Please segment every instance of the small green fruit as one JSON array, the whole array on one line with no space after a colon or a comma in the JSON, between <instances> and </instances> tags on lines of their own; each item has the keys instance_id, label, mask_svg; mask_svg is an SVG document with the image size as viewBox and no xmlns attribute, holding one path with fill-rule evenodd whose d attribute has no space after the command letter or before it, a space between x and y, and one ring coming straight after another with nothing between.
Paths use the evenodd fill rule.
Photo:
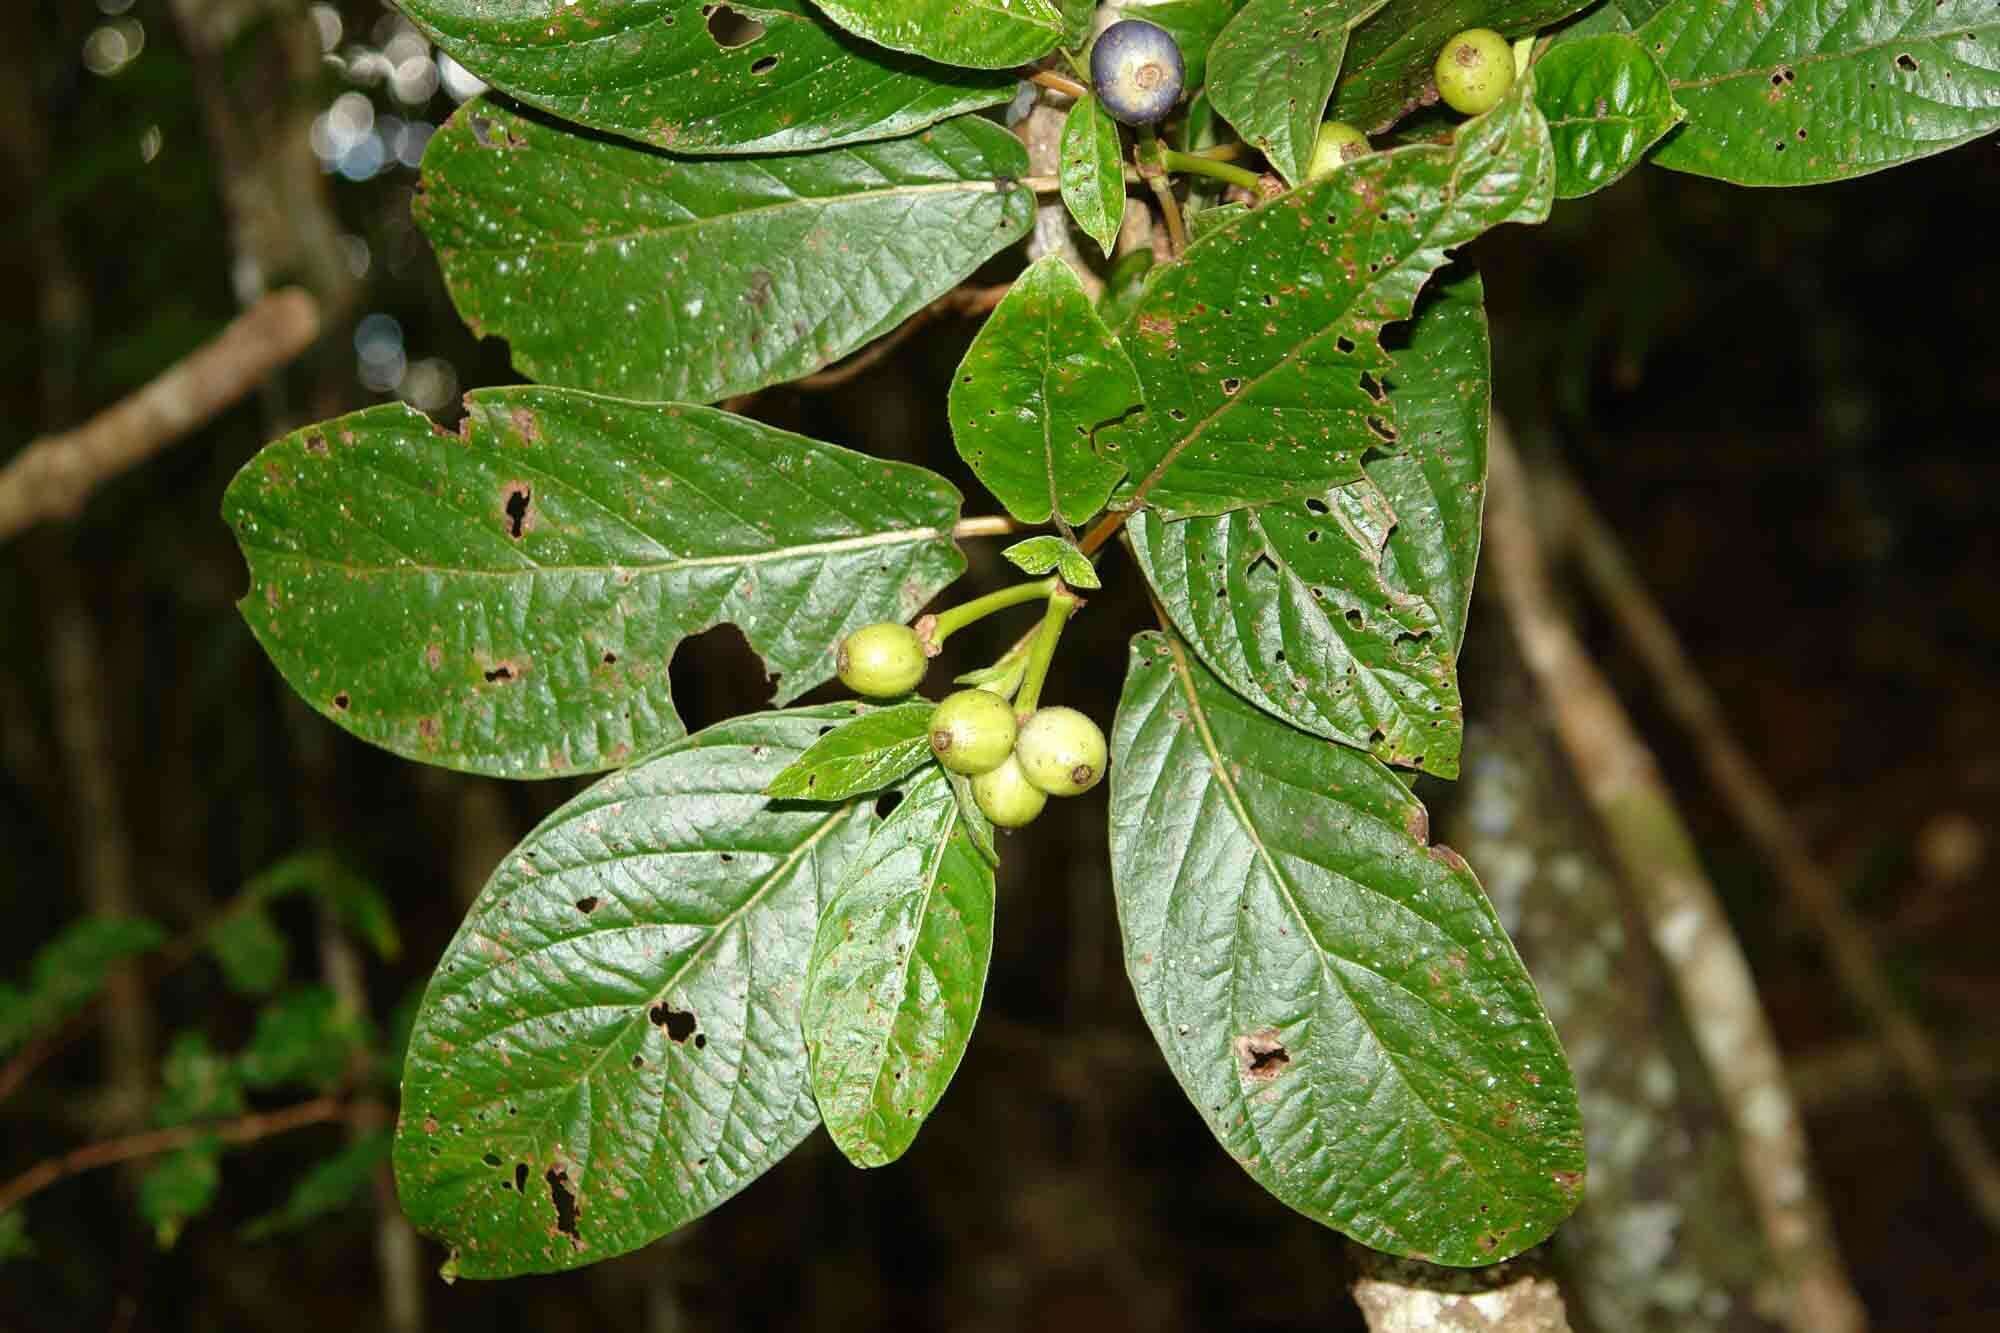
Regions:
<instances>
[{"instance_id":1,"label":"small green fruit","mask_svg":"<svg viewBox=\"0 0 2000 1333\"><path fill-rule=\"evenodd\" d=\"M1345 122L1332 121L1321 124L1307 170L1307 181L1321 180L1349 162L1370 153L1371 147L1365 135L1359 130Z\"/></svg>"},{"instance_id":2,"label":"small green fruit","mask_svg":"<svg viewBox=\"0 0 2000 1333\"><path fill-rule=\"evenodd\" d=\"M944 699L933 712L930 723L930 743L941 764L950 771L971 777L986 774L1001 765L1012 753L1017 733L1017 725L1010 702L987 690L974 688L957 691Z\"/></svg>"},{"instance_id":3,"label":"small green fruit","mask_svg":"<svg viewBox=\"0 0 2000 1333\"><path fill-rule=\"evenodd\" d=\"M860 695L879 698L894 697L911 691L922 679L929 664L916 632L904 625L884 622L865 626L848 635L839 647L837 668L840 681Z\"/></svg>"},{"instance_id":4,"label":"small green fruit","mask_svg":"<svg viewBox=\"0 0 2000 1333\"><path fill-rule=\"evenodd\" d=\"M1479 115L1497 105L1515 80L1515 63L1511 47L1501 35L1488 28L1472 28L1461 32L1446 42L1434 65L1434 75L1440 95L1449 106L1465 115Z\"/></svg>"},{"instance_id":5,"label":"small green fruit","mask_svg":"<svg viewBox=\"0 0 2000 1333\"><path fill-rule=\"evenodd\" d=\"M1090 718L1069 707L1050 707L1037 710L1021 725L1014 752L1030 784L1053 796L1076 796L1088 790L1103 777L1108 756L1104 734Z\"/></svg>"},{"instance_id":6,"label":"small green fruit","mask_svg":"<svg viewBox=\"0 0 2000 1333\"><path fill-rule=\"evenodd\" d=\"M972 779L971 788L976 804L991 822L1000 827L1019 828L1033 821L1043 811L1048 795L1029 782L1015 756L1010 754L997 767Z\"/></svg>"}]
</instances>

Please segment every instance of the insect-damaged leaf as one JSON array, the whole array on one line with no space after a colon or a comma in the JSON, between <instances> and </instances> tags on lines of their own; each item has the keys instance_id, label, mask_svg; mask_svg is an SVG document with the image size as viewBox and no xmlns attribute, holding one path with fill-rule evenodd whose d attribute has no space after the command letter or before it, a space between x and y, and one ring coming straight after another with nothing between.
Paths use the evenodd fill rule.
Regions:
<instances>
[{"instance_id":1,"label":"insect-damaged leaf","mask_svg":"<svg viewBox=\"0 0 2000 1333\"><path fill-rule=\"evenodd\" d=\"M1073 105L1065 120L1060 143L1060 184L1063 201L1078 226L1098 244L1107 258L1111 255L1124 217L1127 202L1121 135L1118 126L1093 95L1086 94Z\"/></svg>"},{"instance_id":2,"label":"insect-damaged leaf","mask_svg":"<svg viewBox=\"0 0 2000 1333\"><path fill-rule=\"evenodd\" d=\"M1262 1185L1293 1208L1374 1248L1452 1266L1495 1263L1540 1241L1576 1206L1586 1168L1574 1085L1559 1043L1527 974L1467 865L1449 849L1428 845L1428 814L1396 777L1370 757L1289 728L1243 702L1170 641L1152 633L1136 639L1115 732L1111 770L1111 858L1128 971L1147 1021L1179 1082L1226 1150Z\"/></svg>"},{"instance_id":3,"label":"insect-damaged leaf","mask_svg":"<svg viewBox=\"0 0 2000 1333\"><path fill-rule=\"evenodd\" d=\"M614 767L681 733L667 667L682 638L723 622L738 626L778 680L775 699L782 704L834 675L837 640L864 623L907 619L965 567L951 536L960 497L947 482L919 468L877 460L706 407L630 403L556 389L525 387L472 393L462 434L450 435L400 404L375 408L273 442L238 474L224 507L252 568L242 611L273 661L307 701L357 736L414 759L502 777L554 776Z\"/></svg>"},{"instance_id":4,"label":"insect-damaged leaf","mask_svg":"<svg viewBox=\"0 0 2000 1333\"><path fill-rule=\"evenodd\" d=\"M1606 33L1555 44L1535 65L1537 103L1549 122L1556 152L1558 197L1583 197L1614 182L1638 164L1647 150L1680 121L1683 113L1674 101L1665 72L1642 44L1626 35Z\"/></svg>"},{"instance_id":5,"label":"insect-damaged leaf","mask_svg":"<svg viewBox=\"0 0 2000 1333\"><path fill-rule=\"evenodd\" d=\"M1435 99L1433 65L1449 37L1469 27L1487 27L1511 40L1537 33L1562 18L1588 7L1592 0L1390 0L1353 31L1333 98L1331 118L1350 122L1368 133L1384 129L1405 114Z\"/></svg>"},{"instance_id":6,"label":"insect-damaged leaf","mask_svg":"<svg viewBox=\"0 0 2000 1333\"><path fill-rule=\"evenodd\" d=\"M818 7L846 29L890 49L918 54L949 65L1001 69L1023 64L1049 53L1063 36L1065 19L1050 0L816 0Z\"/></svg>"},{"instance_id":7,"label":"insect-damaged leaf","mask_svg":"<svg viewBox=\"0 0 2000 1333\"><path fill-rule=\"evenodd\" d=\"M401 0L398 7L450 55L495 87L566 120L684 153L789 153L906 134L952 115L1004 102L1016 89L1012 75L952 69L853 40L803 0L760 0L724 5L708 0L567 0L562 4L496 6L491 0Z\"/></svg>"},{"instance_id":8,"label":"insect-damaged leaf","mask_svg":"<svg viewBox=\"0 0 2000 1333\"><path fill-rule=\"evenodd\" d=\"M762 795L765 785L847 709L830 707L741 717L679 741L647 761L604 779L543 822L495 872L446 951L425 995L410 1041L394 1158L401 1202L414 1224L451 1246L459 1275L496 1277L577 1267L635 1249L708 1211L786 1155L817 1123L798 1011L818 913L874 826L873 806L775 802Z\"/></svg>"},{"instance_id":9,"label":"insect-damaged leaf","mask_svg":"<svg viewBox=\"0 0 2000 1333\"><path fill-rule=\"evenodd\" d=\"M1521 80L1499 107L1464 126L1451 147L1422 145L1366 155L1324 180L1273 200L1210 233L1150 282L1125 329L1124 342L1141 380L1145 411L1099 433L1100 448L1129 467L1128 501L1149 503L1171 516L1209 514L1270 500L1301 500L1362 477L1364 455L1403 444L1390 352L1380 342L1384 326L1409 317L1420 289L1453 248L1502 223L1542 221L1553 198L1553 159L1547 126L1533 103L1532 78Z\"/></svg>"},{"instance_id":10,"label":"insect-damaged leaf","mask_svg":"<svg viewBox=\"0 0 2000 1333\"><path fill-rule=\"evenodd\" d=\"M1025 148L1004 129L979 117L962 117L908 138L810 153L749 159L687 159L581 132L480 99L463 107L430 141L415 215L436 249L458 311L475 331L507 338L516 367L536 380L650 400L712 401L811 373L898 325L1027 231L1035 213Z\"/></svg>"},{"instance_id":11,"label":"insect-damaged leaf","mask_svg":"<svg viewBox=\"0 0 2000 1333\"><path fill-rule=\"evenodd\" d=\"M1208 93L1218 111L1254 146L1263 151L1274 169L1293 185L1304 179L1324 110L1342 64L1351 29L1382 7L1384 0L1251 0L1217 38L1209 54Z\"/></svg>"},{"instance_id":12,"label":"insect-damaged leaf","mask_svg":"<svg viewBox=\"0 0 2000 1333\"><path fill-rule=\"evenodd\" d=\"M945 771L932 765L910 783L903 799L851 862L817 929L802 1016L817 1101L829 1134L847 1157L860 1167L885 1165L906 1151L958 1068L980 1009L991 951L995 898L994 864L975 846Z\"/></svg>"}]
</instances>

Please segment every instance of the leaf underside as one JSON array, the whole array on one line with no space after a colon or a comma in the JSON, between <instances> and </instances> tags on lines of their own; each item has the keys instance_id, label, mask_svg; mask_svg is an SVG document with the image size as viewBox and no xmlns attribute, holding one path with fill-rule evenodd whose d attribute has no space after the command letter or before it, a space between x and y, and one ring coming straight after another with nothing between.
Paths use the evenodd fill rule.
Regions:
<instances>
[{"instance_id":1,"label":"leaf underside","mask_svg":"<svg viewBox=\"0 0 2000 1333\"><path fill-rule=\"evenodd\" d=\"M1111 855L1128 971L1145 1018L1178 1080L1226 1151L1278 1198L1313 1219L1380 1250L1458 1267L1498 1262L1542 1240L1577 1205L1586 1163L1572 1077L1531 982L1469 868L1449 849L1429 845L1427 813L1390 771L1365 755L1291 730L1243 702L1159 634L1136 639L1113 742Z\"/></svg>"}]
</instances>

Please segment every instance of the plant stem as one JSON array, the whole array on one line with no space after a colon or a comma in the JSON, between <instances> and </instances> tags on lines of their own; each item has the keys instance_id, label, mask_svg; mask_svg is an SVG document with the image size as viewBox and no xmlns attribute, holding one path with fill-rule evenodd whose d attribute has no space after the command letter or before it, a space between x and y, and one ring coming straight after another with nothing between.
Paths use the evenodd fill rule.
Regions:
<instances>
[{"instance_id":1,"label":"plant stem","mask_svg":"<svg viewBox=\"0 0 2000 1333\"><path fill-rule=\"evenodd\" d=\"M950 608L932 618L928 633L924 635L931 647L941 647L951 634L996 612L1051 595L1060 583L1054 575L1044 579L1005 588Z\"/></svg>"},{"instance_id":2,"label":"plant stem","mask_svg":"<svg viewBox=\"0 0 2000 1333\"><path fill-rule=\"evenodd\" d=\"M1209 148L1193 150L1190 155L1201 158L1224 161L1232 161L1244 155L1246 150L1244 145L1237 143L1223 143Z\"/></svg>"},{"instance_id":3,"label":"plant stem","mask_svg":"<svg viewBox=\"0 0 2000 1333\"><path fill-rule=\"evenodd\" d=\"M1053 70L1034 70L1027 76L1033 83L1072 98L1079 99L1089 94L1089 87Z\"/></svg>"},{"instance_id":4,"label":"plant stem","mask_svg":"<svg viewBox=\"0 0 2000 1333\"><path fill-rule=\"evenodd\" d=\"M1255 193L1262 187L1259 177L1248 170L1205 157L1167 149L1161 153L1161 164L1168 170L1205 176L1239 186Z\"/></svg>"},{"instance_id":5,"label":"plant stem","mask_svg":"<svg viewBox=\"0 0 2000 1333\"><path fill-rule=\"evenodd\" d=\"M1011 517L1003 515L964 518L955 523L952 536L963 539L970 538L1006 536L1023 530L1023 526Z\"/></svg>"},{"instance_id":6,"label":"plant stem","mask_svg":"<svg viewBox=\"0 0 2000 1333\"><path fill-rule=\"evenodd\" d=\"M1022 685L1015 699L1016 715L1024 716L1035 711L1039 704L1040 695L1067 619L1083 603L1057 580L1051 580L1056 585L1051 589L1044 617L1030 648Z\"/></svg>"},{"instance_id":7,"label":"plant stem","mask_svg":"<svg viewBox=\"0 0 2000 1333\"><path fill-rule=\"evenodd\" d=\"M1141 127L1139 131L1140 141L1137 158L1141 176L1147 180L1158 203L1167 227L1172 254L1177 259L1187 245L1187 236L1179 206L1162 164L1164 152L1152 127Z\"/></svg>"}]
</instances>

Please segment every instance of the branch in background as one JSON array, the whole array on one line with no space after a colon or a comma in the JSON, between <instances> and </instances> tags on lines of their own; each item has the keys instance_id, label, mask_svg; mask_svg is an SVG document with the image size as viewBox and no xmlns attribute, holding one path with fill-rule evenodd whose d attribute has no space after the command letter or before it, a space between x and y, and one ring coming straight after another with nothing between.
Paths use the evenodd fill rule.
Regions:
<instances>
[{"instance_id":1,"label":"branch in background","mask_svg":"<svg viewBox=\"0 0 2000 1333\"><path fill-rule=\"evenodd\" d=\"M1899 1058L1885 1043L1874 1040L1856 1040L1809 1051L1791 1062L1791 1082L1800 1104L1809 1112L1834 1109L1898 1094L1902 1089L1903 1073ZM1969 1099L1982 1097L2000 1083L2000 1051L1990 1042L1975 1041L1954 1043L1942 1060L1949 1087L1956 1095Z\"/></svg>"},{"instance_id":2,"label":"branch in background","mask_svg":"<svg viewBox=\"0 0 2000 1333\"><path fill-rule=\"evenodd\" d=\"M174 1151L210 1138L232 1145L242 1145L309 1126L341 1120L363 1127L376 1127L387 1121L387 1110L374 1102L349 1102L335 1096L324 1096L275 1111L254 1113L230 1121L196 1123L89 1144L64 1155L44 1160L0 1187L0 1215L59 1181L91 1170Z\"/></svg>"},{"instance_id":3,"label":"branch in background","mask_svg":"<svg viewBox=\"0 0 2000 1333\"><path fill-rule=\"evenodd\" d=\"M1867 1318L1850 1284L1814 1181L1804 1131L1751 974L1654 759L1556 603L1533 524L1525 474L1501 421L1493 421L1486 540L1489 565L1507 616L1586 797L1598 816L1670 975L1699 1050L1717 1086L1734 1132L1747 1185L1785 1290L1783 1316L1794 1333L1858 1333Z\"/></svg>"},{"instance_id":4,"label":"branch in background","mask_svg":"<svg viewBox=\"0 0 2000 1333\"><path fill-rule=\"evenodd\" d=\"M1895 990L1870 940L1867 927L1848 908L1834 879L1815 858L1781 798L1735 735L1716 697L1685 652L1672 627L1632 567L1620 543L1580 489L1566 476L1545 481L1546 498L1566 510L1576 555L1588 581L1650 673L1667 708L1689 732L1708 777L1778 876L1793 906L1816 931L1842 989L1894 1057L1902 1075L1924 1102L1939 1138L1988 1227L2000 1231L2000 1164L1969 1107L1950 1085L1933 1040Z\"/></svg>"},{"instance_id":5,"label":"branch in background","mask_svg":"<svg viewBox=\"0 0 2000 1333\"><path fill-rule=\"evenodd\" d=\"M289 363L316 339L320 325L317 302L301 289L287 289L264 298L229 324L221 334L138 391L75 429L32 442L0 471L0 542L41 521L73 516L96 486L134 467L205 424L255 389L269 374Z\"/></svg>"},{"instance_id":6,"label":"branch in background","mask_svg":"<svg viewBox=\"0 0 2000 1333\"><path fill-rule=\"evenodd\" d=\"M1353 1294L1371 1333L1571 1333L1565 1303L1554 1280L1511 1263L1478 1270L1444 1269L1382 1255L1349 1245L1363 1274L1354 1283Z\"/></svg>"}]
</instances>

